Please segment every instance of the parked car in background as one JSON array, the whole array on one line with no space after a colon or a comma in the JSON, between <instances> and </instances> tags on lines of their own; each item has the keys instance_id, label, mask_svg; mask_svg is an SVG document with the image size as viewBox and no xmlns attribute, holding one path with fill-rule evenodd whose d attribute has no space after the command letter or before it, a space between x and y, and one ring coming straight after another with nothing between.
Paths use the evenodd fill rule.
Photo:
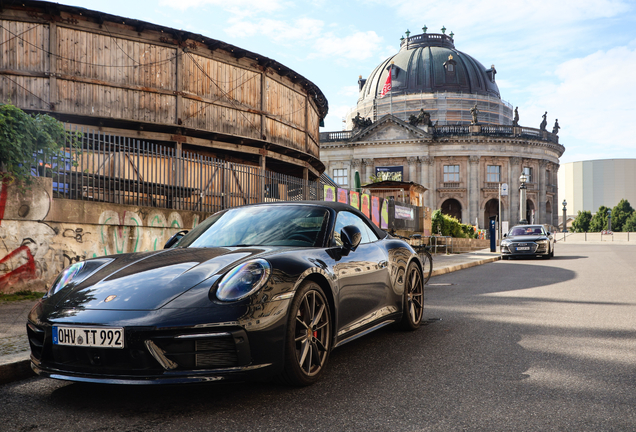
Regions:
<instances>
[{"instance_id":1,"label":"parked car in background","mask_svg":"<svg viewBox=\"0 0 636 432\"><path fill-rule=\"evenodd\" d=\"M46 295L31 311L27 325L33 369L40 375L63 380L118 384L180 383L275 377L293 385L310 385L321 376L333 348L394 322L407 331L419 328L423 312L424 288L420 258L409 244L375 227L363 213L346 204L319 202L284 202L253 205L228 209L212 215L188 233L176 233L163 250L95 258L73 264L62 272Z\"/></svg>"},{"instance_id":2,"label":"parked car in background","mask_svg":"<svg viewBox=\"0 0 636 432\"><path fill-rule=\"evenodd\" d=\"M508 259L512 257L518 257L539 256L548 259L554 256L554 249L555 241L553 235L542 225L516 225L506 234L501 242L501 251L502 259Z\"/></svg>"}]
</instances>

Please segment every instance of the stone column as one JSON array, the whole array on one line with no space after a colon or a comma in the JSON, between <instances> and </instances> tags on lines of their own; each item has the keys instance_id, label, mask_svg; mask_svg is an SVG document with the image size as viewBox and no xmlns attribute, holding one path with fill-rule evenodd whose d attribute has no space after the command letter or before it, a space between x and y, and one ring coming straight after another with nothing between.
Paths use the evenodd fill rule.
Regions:
<instances>
[{"instance_id":1,"label":"stone column","mask_svg":"<svg viewBox=\"0 0 636 432\"><path fill-rule=\"evenodd\" d=\"M539 160L539 167L538 204L538 210L535 214L535 223L543 224L544 223L550 223L546 219L546 203L547 195L546 193L547 189L546 172L548 165L548 161L544 160Z\"/></svg>"},{"instance_id":2,"label":"stone column","mask_svg":"<svg viewBox=\"0 0 636 432\"><path fill-rule=\"evenodd\" d=\"M360 172L361 168L361 159L352 159L350 164L351 166L351 171L349 175L350 180L350 184L349 188L353 190L355 186L355 172L358 171L360 175L360 180L362 183L362 178L364 173Z\"/></svg>"},{"instance_id":3,"label":"stone column","mask_svg":"<svg viewBox=\"0 0 636 432\"><path fill-rule=\"evenodd\" d=\"M431 180L430 175L431 167L433 163L433 158L429 156L420 156L421 170L421 183L427 190L424 195L424 206L434 210L433 203L434 194L436 193L436 189L434 184Z\"/></svg>"},{"instance_id":4,"label":"stone column","mask_svg":"<svg viewBox=\"0 0 636 432\"><path fill-rule=\"evenodd\" d=\"M409 176L408 181L411 182L417 183L416 164L417 158L412 156L411 157L407 157L407 160L409 172Z\"/></svg>"},{"instance_id":5,"label":"stone column","mask_svg":"<svg viewBox=\"0 0 636 432\"><path fill-rule=\"evenodd\" d=\"M363 183L367 183L371 182L371 176L373 175L374 161L373 159L365 158L367 159L362 159L362 165L364 169L365 173L364 180L362 180Z\"/></svg>"},{"instance_id":6,"label":"stone column","mask_svg":"<svg viewBox=\"0 0 636 432\"><path fill-rule=\"evenodd\" d=\"M520 211L520 207L519 188L520 184L519 180L522 170L521 166L523 158L515 157L510 158L511 174L509 189L509 218L510 216L509 225L512 226L518 224L521 218Z\"/></svg>"},{"instance_id":7,"label":"stone column","mask_svg":"<svg viewBox=\"0 0 636 432\"><path fill-rule=\"evenodd\" d=\"M559 200L558 180L554 183L555 190L554 195L552 209L553 207L552 216L552 225L558 228L558 221L559 211L555 211L555 209L559 209L561 204L560 204L562 200ZM553 163L552 166L553 178L558 179L558 176L559 165ZM564 228L566 225L564 221Z\"/></svg>"},{"instance_id":8,"label":"stone column","mask_svg":"<svg viewBox=\"0 0 636 432\"><path fill-rule=\"evenodd\" d=\"M481 228L485 228L483 218L481 217L479 205L480 197L480 183L479 168L480 156L473 155L469 156L469 160L467 177L468 181L468 198L469 204L468 219L468 223L474 224L477 219Z\"/></svg>"}]
</instances>

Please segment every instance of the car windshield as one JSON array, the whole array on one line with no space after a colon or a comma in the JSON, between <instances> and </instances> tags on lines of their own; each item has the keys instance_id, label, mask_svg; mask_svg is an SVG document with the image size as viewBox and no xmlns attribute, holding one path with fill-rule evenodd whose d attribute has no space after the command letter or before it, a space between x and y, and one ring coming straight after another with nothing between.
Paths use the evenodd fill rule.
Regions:
<instances>
[{"instance_id":1,"label":"car windshield","mask_svg":"<svg viewBox=\"0 0 636 432\"><path fill-rule=\"evenodd\" d=\"M513 227L508 235L512 236L535 235L543 235L545 234L542 228L543 227Z\"/></svg>"},{"instance_id":2,"label":"car windshield","mask_svg":"<svg viewBox=\"0 0 636 432\"><path fill-rule=\"evenodd\" d=\"M221 247L244 246L302 246L306 247L321 246L328 220L329 210L314 206L288 205L273 205L236 208L211 216L185 236L176 246L181 247Z\"/></svg>"}]
</instances>

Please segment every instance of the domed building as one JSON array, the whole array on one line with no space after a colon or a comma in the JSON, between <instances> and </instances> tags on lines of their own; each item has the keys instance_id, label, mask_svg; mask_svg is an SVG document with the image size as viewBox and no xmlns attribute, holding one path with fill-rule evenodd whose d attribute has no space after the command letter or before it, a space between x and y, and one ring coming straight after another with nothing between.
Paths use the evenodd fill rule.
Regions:
<instances>
[{"instance_id":1,"label":"domed building","mask_svg":"<svg viewBox=\"0 0 636 432\"><path fill-rule=\"evenodd\" d=\"M495 78L497 72L494 66L487 68L477 60L455 48L453 35L427 33L425 26L423 34L402 38L399 51L376 67L366 80L360 76L358 104L346 118L347 131L321 133L321 158L329 174L343 187L351 187L356 171L360 172L363 183L379 179L400 180L420 184L428 189L421 205L455 216L462 222L485 227L489 219L499 214L499 188L503 186L504 194L501 199L501 219L513 225L524 219L530 222L558 226L558 203L557 176L559 160L565 149L558 141L558 122L549 133L546 113L538 128L520 126L518 111L502 99ZM525 174L527 197L525 217L521 217L519 194L521 174Z\"/></svg>"}]
</instances>

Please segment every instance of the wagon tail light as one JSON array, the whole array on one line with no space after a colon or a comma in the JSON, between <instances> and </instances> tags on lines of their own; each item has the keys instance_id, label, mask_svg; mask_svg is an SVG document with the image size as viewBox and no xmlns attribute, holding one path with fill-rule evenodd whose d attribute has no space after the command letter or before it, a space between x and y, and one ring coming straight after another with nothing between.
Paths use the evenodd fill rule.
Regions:
<instances>
[{"instance_id":1,"label":"wagon tail light","mask_svg":"<svg viewBox=\"0 0 636 432\"><path fill-rule=\"evenodd\" d=\"M245 262L239 265L226 274L219 283L216 293L216 297L222 301L237 301L246 298L264 286L268 280L271 273L271 265L265 259L256 259Z\"/></svg>"},{"instance_id":2,"label":"wagon tail light","mask_svg":"<svg viewBox=\"0 0 636 432\"><path fill-rule=\"evenodd\" d=\"M100 259L95 259L87 261L83 261L72 264L62 271L53 284L47 293L45 297L49 297L52 296L64 288L71 285L77 285L99 270L99 269L113 261L111 258L104 258Z\"/></svg>"}]
</instances>

